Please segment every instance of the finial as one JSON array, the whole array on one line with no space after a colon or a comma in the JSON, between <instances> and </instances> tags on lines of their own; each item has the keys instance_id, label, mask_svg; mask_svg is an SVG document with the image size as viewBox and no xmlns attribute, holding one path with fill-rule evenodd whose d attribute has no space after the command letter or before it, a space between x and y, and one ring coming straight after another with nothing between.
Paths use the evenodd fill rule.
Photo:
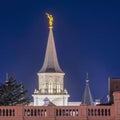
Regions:
<instances>
[{"instance_id":1,"label":"finial","mask_svg":"<svg viewBox=\"0 0 120 120\"><path fill-rule=\"evenodd\" d=\"M88 81L88 71L86 74L86 78Z\"/></svg>"},{"instance_id":2,"label":"finial","mask_svg":"<svg viewBox=\"0 0 120 120\"><path fill-rule=\"evenodd\" d=\"M88 71L86 74L86 83L88 83L89 82L88 77Z\"/></svg>"},{"instance_id":3,"label":"finial","mask_svg":"<svg viewBox=\"0 0 120 120\"><path fill-rule=\"evenodd\" d=\"M49 28L52 29L53 27L53 16L50 14L46 13L47 16L49 20Z\"/></svg>"}]
</instances>

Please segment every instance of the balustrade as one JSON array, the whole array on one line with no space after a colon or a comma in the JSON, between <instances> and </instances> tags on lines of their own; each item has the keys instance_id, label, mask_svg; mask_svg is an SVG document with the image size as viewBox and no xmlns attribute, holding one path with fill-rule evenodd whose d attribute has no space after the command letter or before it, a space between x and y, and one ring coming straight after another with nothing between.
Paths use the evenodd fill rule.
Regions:
<instances>
[{"instance_id":1,"label":"balustrade","mask_svg":"<svg viewBox=\"0 0 120 120\"><path fill-rule=\"evenodd\" d=\"M33 109L27 108L29 109L24 109L24 116L39 116L43 117L47 116L47 114L46 109L35 109L31 108Z\"/></svg>"},{"instance_id":2,"label":"balustrade","mask_svg":"<svg viewBox=\"0 0 120 120\"><path fill-rule=\"evenodd\" d=\"M69 117L68 118L68 119L75 118L73 119L79 118L83 118L83 117L87 118L85 117L92 118L94 120L94 118L99 117L101 117L101 119L106 117L107 119L109 118L113 118L114 114L114 109L113 111L114 106L51 106L47 107L43 106L39 107L41 106L1 106L0 111L0 119L6 118L5 120L7 119L7 117L13 118L22 117L28 119L28 120L32 118L32 116L34 120L35 116L37 119L41 118L45 119L46 117L46 119L50 117L55 117L61 119Z\"/></svg>"},{"instance_id":3,"label":"balustrade","mask_svg":"<svg viewBox=\"0 0 120 120\"><path fill-rule=\"evenodd\" d=\"M95 106L94 108L88 108L87 111L88 116L111 116L111 109L106 107L107 108L99 108L99 106Z\"/></svg>"},{"instance_id":4,"label":"balustrade","mask_svg":"<svg viewBox=\"0 0 120 120\"><path fill-rule=\"evenodd\" d=\"M7 116L9 117L12 116L10 117L15 116L15 110L14 109L2 108L4 109L0 109L0 116Z\"/></svg>"},{"instance_id":5,"label":"balustrade","mask_svg":"<svg viewBox=\"0 0 120 120\"><path fill-rule=\"evenodd\" d=\"M74 108L58 108L60 109L56 109L56 116L60 116L58 117L62 116L60 117L65 116L75 116L73 117L78 116L78 109Z\"/></svg>"}]
</instances>

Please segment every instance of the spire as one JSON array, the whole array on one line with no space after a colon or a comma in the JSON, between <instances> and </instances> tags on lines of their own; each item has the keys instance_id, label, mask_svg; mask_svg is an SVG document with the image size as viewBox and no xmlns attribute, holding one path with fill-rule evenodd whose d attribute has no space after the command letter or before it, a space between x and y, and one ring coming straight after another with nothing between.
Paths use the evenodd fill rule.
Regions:
<instances>
[{"instance_id":1,"label":"spire","mask_svg":"<svg viewBox=\"0 0 120 120\"><path fill-rule=\"evenodd\" d=\"M84 94L82 100L82 104L91 105L93 105L93 100L90 90L89 86L88 73L86 73L86 84Z\"/></svg>"},{"instance_id":2,"label":"spire","mask_svg":"<svg viewBox=\"0 0 120 120\"><path fill-rule=\"evenodd\" d=\"M49 33L47 45L45 57L43 65L40 71L38 71L43 73L46 72L51 72L55 73L53 72L61 73L62 71L58 63L57 55L55 45L53 34L52 28L53 28L52 24L53 26L53 18L51 14L50 16L47 12L46 14L49 20Z\"/></svg>"}]
</instances>

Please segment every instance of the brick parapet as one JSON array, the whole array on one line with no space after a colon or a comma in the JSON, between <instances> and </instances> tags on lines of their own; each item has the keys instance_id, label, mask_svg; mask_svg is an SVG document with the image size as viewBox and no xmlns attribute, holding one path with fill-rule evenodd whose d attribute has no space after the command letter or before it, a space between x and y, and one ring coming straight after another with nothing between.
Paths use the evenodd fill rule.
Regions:
<instances>
[{"instance_id":1,"label":"brick parapet","mask_svg":"<svg viewBox=\"0 0 120 120\"><path fill-rule=\"evenodd\" d=\"M91 106L84 105L76 106L24 106L20 105L14 106L1 106L0 109L0 120L120 120L120 92L116 92L113 94L114 98L114 103L113 105L109 105Z\"/></svg>"}]
</instances>

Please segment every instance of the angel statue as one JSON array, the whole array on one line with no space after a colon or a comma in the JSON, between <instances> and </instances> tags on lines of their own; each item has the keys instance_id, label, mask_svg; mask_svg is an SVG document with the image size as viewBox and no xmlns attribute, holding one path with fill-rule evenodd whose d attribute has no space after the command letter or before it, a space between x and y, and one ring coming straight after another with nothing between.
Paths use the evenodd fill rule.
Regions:
<instances>
[{"instance_id":1,"label":"angel statue","mask_svg":"<svg viewBox=\"0 0 120 120\"><path fill-rule=\"evenodd\" d=\"M47 16L49 20L49 28L53 28L53 16L50 14L46 13Z\"/></svg>"}]
</instances>

